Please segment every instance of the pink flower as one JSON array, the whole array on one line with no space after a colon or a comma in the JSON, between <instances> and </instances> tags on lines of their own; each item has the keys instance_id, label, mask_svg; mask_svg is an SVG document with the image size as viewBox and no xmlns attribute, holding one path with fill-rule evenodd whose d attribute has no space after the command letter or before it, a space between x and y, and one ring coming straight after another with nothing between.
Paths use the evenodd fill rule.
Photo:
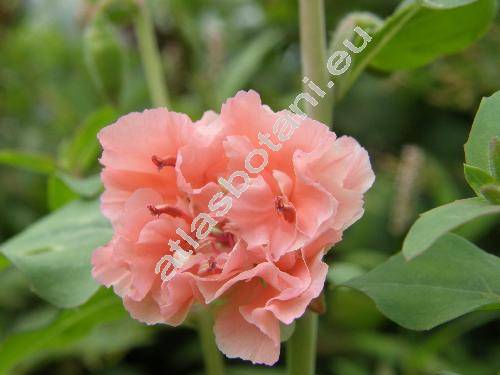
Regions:
<instances>
[{"instance_id":1,"label":"pink flower","mask_svg":"<svg viewBox=\"0 0 500 375\"><path fill-rule=\"evenodd\" d=\"M99 138L104 149L101 162L104 166L102 177L106 190L102 197L102 210L112 223L116 234L109 244L95 251L93 258L93 275L102 284L113 287L133 317L147 323L181 324L194 304L207 305L219 299L214 330L219 348L229 357L239 357L256 363L273 364L278 360L280 349L280 323L289 324L302 315L309 304L322 291L328 267L322 260L325 251L342 238L343 231L363 215L363 195L375 180L367 153L353 138L337 137L324 124L284 111L276 113L261 104L258 94L252 91L239 93L223 105L220 116L210 111L194 124L187 116L159 109L126 115L100 132ZM158 274L159 266L163 266L162 275Z\"/></svg>"}]
</instances>

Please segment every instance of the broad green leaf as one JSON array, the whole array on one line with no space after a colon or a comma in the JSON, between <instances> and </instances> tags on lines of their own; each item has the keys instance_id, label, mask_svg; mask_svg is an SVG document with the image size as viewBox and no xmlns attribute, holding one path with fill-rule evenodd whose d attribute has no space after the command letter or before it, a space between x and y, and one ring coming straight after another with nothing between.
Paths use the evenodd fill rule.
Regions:
<instances>
[{"instance_id":1,"label":"broad green leaf","mask_svg":"<svg viewBox=\"0 0 500 375\"><path fill-rule=\"evenodd\" d=\"M115 121L118 115L116 111L110 107L105 107L91 114L77 131L74 137L66 147L62 157L63 162L66 167L73 172L78 173L82 173L86 171L96 163L100 151L100 147L97 138L98 132L105 126L110 124Z\"/></svg>"},{"instance_id":2,"label":"broad green leaf","mask_svg":"<svg viewBox=\"0 0 500 375\"><path fill-rule=\"evenodd\" d=\"M421 215L410 229L404 241L402 252L407 259L411 259L421 254L430 248L431 246L439 237L463 224L480 217L490 215L500 214L500 206L492 205L480 198L470 198L468 199L458 200L449 204L435 208Z\"/></svg>"},{"instance_id":3,"label":"broad green leaf","mask_svg":"<svg viewBox=\"0 0 500 375\"><path fill-rule=\"evenodd\" d=\"M479 168L465 164L464 165L464 172L465 178L469 185L474 191L476 195L481 196L481 192L480 191L483 186L489 184L494 183L495 179L490 175L486 172Z\"/></svg>"},{"instance_id":4,"label":"broad green leaf","mask_svg":"<svg viewBox=\"0 0 500 375\"><path fill-rule=\"evenodd\" d=\"M55 170L56 166L54 160L50 157L45 155L26 153L18 151L12 150L0 150L0 164L2 164L20 168L28 171L33 172L45 174L50 174Z\"/></svg>"},{"instance_id":5,"label":"broad green leaf","mask_svg":"<svg viewBox=\"0 0 500 375\"><path fill-rule=\"evenodd\" d=\"M66 204L79 198L79 196L66 186L66 184L56 175L51 175L47 182L47 202L49 210L53 211L60 208Z\"/></svg>"},{"instance_id":6,"label":"broad green leaf","mask_svg":"<svg viewBox=\"0 0 500 375\"><path fill-rule=\"evenodd\" d=\"M99 175L95 175L87 178L78 178L61 172L59 172L49 177L47 191L47 197L49 209L54 210L61 207L70 202L79 199L80 197L87 198L92 198L97 196L102 189L102 186Z\"/></svg>"},{"instance_id":7,"label":"broad green leaf","mask_svg":"<svg viewBox=\"0 0 500 375\"><path fill-rule=\"evenodd\" d=\"M65 184L72 191L82 197L89 198L96 197L101 191L103 187L100 178L99 173L85 178L80 178L76 177L63 173L58 173L57 175Z\"/></svg>"},{"instance_id":8,"label":"broad green leaf","mask_svg":"<svg viewBox=\"0 0 500 375\"><path fill-rule=\"evenodd\" d=\"M121 319L128 315L123 308L121 300L109 290L101 290L90 300L85 304L77 308L62 311L56 319L46 326L32 331L21 332L13 334L0 343L0 374L5 374L15 366L23 361L40 354L40 352L58 349L64 349L68 346L80 340L86 336L98 325Z\"/></svg>"},{"instance_id":9,"label":"broad green leaf","mask_svg":"<svg viewBox=\"0 0 500 375\"><path fill-rule=\"evenodd\" d=\"M391 257L388 261L369 272L344 284L363 292L373 299L381 312L397 323L409 329L422 330L430 329L445 322L480 308L500 303L500 258L494 256L485 252L466 240L453 234L446 234L435 243L429 251L410 261L406 261L401 253Z\"/></svg>"},{"instance_id":10,"label":"broad green leaf","mask_svg":"<svg viewBox=\"0 0 500 375\"><path fill-rule=\"evenodd\" d=\"M466 163L486 171L490 170L489 156L490 142L493 137L500 137L500 90L489 97L483 98L473 123L468 140L464 146Z\"/></svg>"},{"instance_id":11,"label":"broad green leaf","mask_svg":"<svg viewBox=\"0 0 500 375\"><path fill-rule=\"evenodd\" d=\"M344 283L353 278L361 275L366 272L362 268L356 264L345 262L338 262L332 264L329 268L327 276L328 281L332 283L334 286L340 284Z\"/></svg>"},{"instance_id":12,"label":"broad green leaf","mask_svg":"<svg viewBox=\"0 0 500 375\"><path fill-rule=\"evenodd\" d=\"M493 311L498 312L496 311L500 310L500 303L493 303L495 304L488 305L480 309L480 311ZM498 317L500 317L499 315Z\"/></svg>"},{"instance_id":13,"label":"broad green leaf","mask_svg":"<svg viewBox=\"0 0 500 375\"><path fill-rule=\"evenodd\" d=\"M412 69L426 64L441 56L458 52L464 49L485 34L494 19L496 0L456 1L436 1L420 1L409 2L404 7L416 9L415 13L379 52L370 65L376 68L387 71L392 71L402 69Z\"/></svg>"},{"instance_id":14,"label":"broad green leaf","mask_svg":"<svg viewBox=\"0 0 500 375\"><path fill-rule=\"evenodd\" d=\"M386 19L383 25L375 34L370 36L374 37L364 50L358 54L352 54L352 66L346 74L338 77L336 81L337 97L342 98L365 68L371 66L379 70L390 71L416 68L424 65L444 55L455 53L464 49L482 36L488 29L494 18L496 10L496 0L476 0L472 1L458 0L409 0L403 2L390 17Z\"/></svg>"},{"instance_id":15,"label":"broad green leaf","mask_svg":"<svg viewBox=\"0 0 500 375\"><path fill-rule=\"evenodd\" d=\"M414 16L419 11L420 7L412 0L407 6L402 6L396 10L394 14L387 19L376 33L369 35L373 38L367 45L362 52L351 56L352 60L352 64L349 70L342 75L335 77L334 82L336 86L336 95L339 100L344 96L358 77L384 48Z\"/></svg>"},{"instance_id":16,"label":"broad green leaf","mask_svg":"<svg viewBox=\"0 0 500 375\"><path fill-rule=\"evenodd\" d=\"M219 104L229 97L233 95L246 84L259 69L266 54L280 42L282 38L282 34L275 30L267 30L256 36L233 60L226 66L217 82L220 85L217 90L217 97Z\"/></svg>"},{"instance_id":17,"label":"broad green leaf","mask_svg":"<svg viewBox=\"0 0 500 375\"><path fill-rule=\"evenodd\" d=\"M25 274L37 294L55 305L62 307L72 307L84 303L97 290L98 286L92 278L90 257L93 250L110 240L112 232L108 221L102 217L99 208L99 202L95 201L89 202L75 201L52 213L31 226L23 232L13 238L0 247L0 251L19 269Z\"/></svg>"},{"instance_id":18,"label":"broad green leaf","mask_svg":"<svg viewBox=\"0 0 500 375\"><path fill-rule=\"evenodd\" d=\"M490 232L495 226L498 222L498 218L494 215L487 215L474 220L467 223L453 230L452 232L460 236L465 238L470 241L475 243L476 241L482 238Z\"/></svg>"}]
</instances>

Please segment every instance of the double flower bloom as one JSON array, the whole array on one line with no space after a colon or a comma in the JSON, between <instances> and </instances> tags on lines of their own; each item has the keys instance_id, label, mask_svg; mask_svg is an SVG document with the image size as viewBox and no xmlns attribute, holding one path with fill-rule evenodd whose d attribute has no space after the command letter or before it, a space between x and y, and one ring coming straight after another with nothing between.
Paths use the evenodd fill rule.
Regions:
<instances>
[{"instance_id":1,"label":"double flower bloom","mask_svg":"<svg viewBox=\"0 0 500 375\"><path fill-rule=\"evenodd\" d=\"M240 92L222 106L220 115L209 111L195 124L185 115L158 109L126 115L98 134L104 151L101 159L105 189L102 199L102 211L112 222L115 233L110 243L94 252L93 259L93 275L102 284L113 287L133 317L147 323L181 324L194 303L207 304L220 299L214 329L218 346L229 357L240 357L256 363L274 364L278 359L280 347L280 323L289 324L302 315L309 304L322 290L328 267L322 260L326 250L341 239L343 231L363 214L363 195L373 182L374 178L366 151L351 137L337 137L322 123L285 111L276 113L263 105L256 92Z\"/></svg>"}]
</instances>

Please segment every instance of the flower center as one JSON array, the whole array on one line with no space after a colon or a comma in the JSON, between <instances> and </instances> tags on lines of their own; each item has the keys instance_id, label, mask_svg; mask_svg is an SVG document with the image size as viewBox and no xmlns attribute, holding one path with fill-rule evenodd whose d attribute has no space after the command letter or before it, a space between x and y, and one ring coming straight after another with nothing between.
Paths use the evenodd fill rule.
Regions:
<instances>
[{"instance_id":1,"label":"flower center","mask_svg":"<svg viewBox=\"0 0 500 375\"><path fill-rule=\"evenodd\" d=\"M226 232L212 231L210 235L213 239L222 245L227 247L231 249L233 248L236 242L233 234L229 232Z\"/></svg>"},{"instance_id":2,"label":"flower center","mask_svg":"<svg viewBox=\"0 0 500 375\"><path fill-rule=\"evenodd\" d=\"M285 220L286 221L290 223L294 223L296 218L296 211L292 203L288 201L287 197L282 196L279 196L275 197L275 207L278 212Z\"/></svg>"},{"instance_id":3,"label":"flower center","mask_svg":"<svg viewBox=\"0 0 500 375\"><path fill-rule=\"evenodd\" d=\"M210 257L201 263L198 272L201 273L205 274L212 273L217 270L217 263L214 256L210 256Z\"/></svg>"}]
</instances>

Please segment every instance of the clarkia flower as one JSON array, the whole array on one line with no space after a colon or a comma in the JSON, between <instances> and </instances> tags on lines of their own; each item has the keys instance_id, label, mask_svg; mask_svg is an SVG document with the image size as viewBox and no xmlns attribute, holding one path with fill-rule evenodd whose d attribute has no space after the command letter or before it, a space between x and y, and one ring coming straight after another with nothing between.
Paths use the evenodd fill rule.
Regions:
<instances>
[{"instance_id":1,"label":"clarkia flower","mask_svg":"<svg viewBox=\"0 0 500 375\"><path fill-rule=\"evenodd\" d=\"M126 115L100 132L102 173L105 191L102 197L102 210L114 227L114 236L110 243L93 253L93 275L102 284L113 287L133 317L148 324L163 323L175 326L182 323L194 304L207 305L217 300L214 330L218 347L230 358L237 357L269 365L278 361L280 349L280 323L290 324L304 313L309 303L321 293L328 268L322 259L326 251L342 238L343 231L363 215L363 196L375 179L367 153L352 137L338 137L323 124L287 111L275 112L262 104L258 93L241 91L223 105L220 115L208 111L199 122L193 122L185 115L159 109ZM160 259L169 260L170 271L168 280L158 273Z\"/></svg>"}]
</instances>

